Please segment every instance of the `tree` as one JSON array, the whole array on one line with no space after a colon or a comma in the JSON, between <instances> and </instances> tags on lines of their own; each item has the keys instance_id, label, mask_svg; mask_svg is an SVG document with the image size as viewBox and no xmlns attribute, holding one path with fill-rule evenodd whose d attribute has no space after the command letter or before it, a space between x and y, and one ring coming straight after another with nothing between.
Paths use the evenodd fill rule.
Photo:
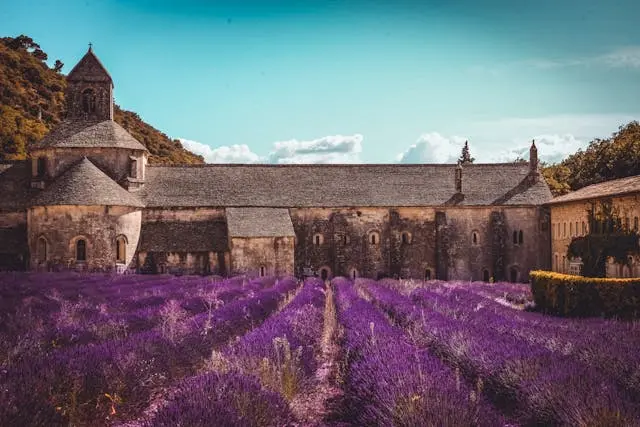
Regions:
<instances>
[{"instance_id":1,"label":"tree","mask_svg":"<svg viewBox=\"0 0 640 427\"><path fill-rule=\"evenodd\" d=\"M567 250L567 256L571 258L580 258L583 264L582 275L589 277L606 277L606 262L611 257L616 264L629 265L629 256L640 253L640 237L637 232L623 225L619 214L613 207L611 201L604 201L599 204L595 202L591 203L587 211L589 224L589 231L587 235L573 238Z\"/></svg>"},{"instance_id":2,"label":"tree","mask_svg":"<svg viewBox=\"0 0 640 427\"><path fill-rule=\"evenodd\" d=\"M55 62L53 70L56 72L60 73L63 67L64 67L64 63L62 63L58 58Z\"/></svg>"},{"instance_id":3,"label":"tree","mask_svg":"<svg viewBox=\"0 0 640 427\"><path fill-rule=\"evenodd\" d=\"M473 163L475 159L471 157L469 148L468 143L468 141L465 141L465 144L463 148L462 147L462 152L460 157L457 161L462 164Z\"/></svg>"}]
</instances>

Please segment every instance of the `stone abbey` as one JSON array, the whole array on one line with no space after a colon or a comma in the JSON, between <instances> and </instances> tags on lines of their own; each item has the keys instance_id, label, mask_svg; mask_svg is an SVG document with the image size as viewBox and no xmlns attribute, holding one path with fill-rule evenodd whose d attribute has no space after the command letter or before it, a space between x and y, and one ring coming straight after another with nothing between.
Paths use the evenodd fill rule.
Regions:
<instances>
[{"instance_id":1,"label":"stone abbey","mask_svg":"<svg viewBox=\"0 0 640 427\"><path fill-rule=\"evenodd\" d=\"M149 151L113 120L113 80L91 48L67 77L67 118L30 149L30 160L0 163L0 267L31 270L134 271L144 273L301 275L372 277L386 276L423 279L527 281L530 269L551 269L550 190L539 172L536 144L531 145L529 162L486 164L265 165L232 165L162 166L148 165Z\"/></svg>"}]
</instances>

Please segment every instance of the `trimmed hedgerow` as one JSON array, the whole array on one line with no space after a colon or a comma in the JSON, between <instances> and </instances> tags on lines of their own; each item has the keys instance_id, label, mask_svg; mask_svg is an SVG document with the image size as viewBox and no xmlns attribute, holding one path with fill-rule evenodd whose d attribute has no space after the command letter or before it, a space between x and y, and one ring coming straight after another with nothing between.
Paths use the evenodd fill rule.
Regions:
<instances>
[{"instance_id":1,"label":"trimmed hedgerow","mask_svg":"<svg viewBox=\"0 0 640 427\"><path fill-rule=\"evenodd\" d=\"M542 312L570 317L582 317L599 316L629 319L640 317L640 278L623 279L611 278L593 278L555 273L546 271L530 271L531 289L536 307Z\"/></svg>"}]
</instances>

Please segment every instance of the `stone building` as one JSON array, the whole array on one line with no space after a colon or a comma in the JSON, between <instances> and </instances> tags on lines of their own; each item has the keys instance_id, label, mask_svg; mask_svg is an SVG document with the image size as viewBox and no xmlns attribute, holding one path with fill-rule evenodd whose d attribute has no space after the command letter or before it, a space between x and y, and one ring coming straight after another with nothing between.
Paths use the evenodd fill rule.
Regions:
<instances>
[{"instance_id":1,"label":"stone building","mask_svg":"<svg viewBox=\"0 0 640 427\"><path fill-rule=\"evenodd\" d=\"M593 204L597 207L604 203L609 203L622 221L623 226L627 229L639 231L640 205L640 176L633 176L588 186L571 193L555 198L547 204L550 208L552 237L552 270L563 273L580 274L581 263L580 259L570 259L567 255L567 249L573 238L588 234L590 225L588 214ZM607 277L640 277L640 258L631 256L628 266L616 264L610 259L607 264Z\"/></svg>"},{"instance_id":2,"label":"stone building","mask_svg":"<svg viewBox=\"0 0 640 427\"><path fill-rule=\"evenodd\" d=\"M527 281L530 269L549 268L551 247L548 209L543 205L551 200L550 190L538 172L537 148L532 144L529 162L497 164L341 165L230 165L158 166L147 165L148 151L113 120L113 81L91 49L68 75L67 118L30 151L30 161L0 163L0 268L56 270L67 269L121 271L271 275L304 275L366 277L392 276L423 279L498 280Z\"/></svg>"}]
</instances>

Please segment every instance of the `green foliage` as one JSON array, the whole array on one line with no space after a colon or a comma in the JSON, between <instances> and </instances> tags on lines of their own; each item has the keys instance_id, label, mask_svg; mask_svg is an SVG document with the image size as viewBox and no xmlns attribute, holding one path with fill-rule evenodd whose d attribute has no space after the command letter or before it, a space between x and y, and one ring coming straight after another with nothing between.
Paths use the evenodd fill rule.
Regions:
<instances>
[{"instance_id":1,"label":"green foliage","mask_svg":"<svg viewBox=\"0 0 640 427\"><path fill-rule=\"evenodd\" d=\"M640 317L640 279L617 279L589 278L581 276L575 276L543 271L530 271L532 293L537 308L546 313L570 317L578 317L601 316L631 319Z\"/></svg>"},{"instance_id":2,"label":"green foliage","mask_svg":"<svg viewBox=\"0 0 640 427\"><path fill-rule=\"evenodd\" d=\"M457 161L463 164L473 163L475 159L475 158L471 157L469 148L468 143L468 141L465 141L465 144L463 148L462 147L462 152L460 157Z\"/></svg>"},{"instance_id":3,"label":"green foliage","mask_svg":"<svg viewBox=\"0 0 640 427\"><path fill-rule=\"evenodd\" d=\"M23 35L14 38L10 37L0 38L0 160L23 160L27 158L29 145L40 140L57 124L65 117L65 104L64 93L66 86L65 76L60 73L64 65L60 60L56 60L52 69L45 62L48 57L30 37ZM203 158L188 151L177 140L173 140L163 133L141 120L137 114L121 109L116 105L113 119L126 129L150 151L151 155L149 161L153 164L197 164L205 162ZM41 119L37 118L41 112Z\"/></svg>"},{"instance_id":4,"label":"green foliage","mask_svg":"<svg viewBox=\"0 0 640 427\"><path fill-rule=\"evenodd\" d=\"M629 176L640 175L640 122L633 121L619 128L609 139L594 139L585 150L580 150L558 164L543 167L543 174L550 186L553 194L557 196L593 184Z\"/></svg>"},{"instance_id":5,"label":"green foliage","mask_svg":"<svg viewBox=\"0 0 640 427\"><path fill-rule=\"evenodd\" d=\"M573 238L568 248L567 256L571 258L581 257L583 265L583 275L589 277L606 277L606 263L609 258L613 258L614 262L619 264L628 265L629 256L640 253L639 237L636 232L623 226L622 221L618 213L613 207L610 201L592 203L587 211L589 224L589 231L587 235Z\"/></svg>"}]
</instances>

